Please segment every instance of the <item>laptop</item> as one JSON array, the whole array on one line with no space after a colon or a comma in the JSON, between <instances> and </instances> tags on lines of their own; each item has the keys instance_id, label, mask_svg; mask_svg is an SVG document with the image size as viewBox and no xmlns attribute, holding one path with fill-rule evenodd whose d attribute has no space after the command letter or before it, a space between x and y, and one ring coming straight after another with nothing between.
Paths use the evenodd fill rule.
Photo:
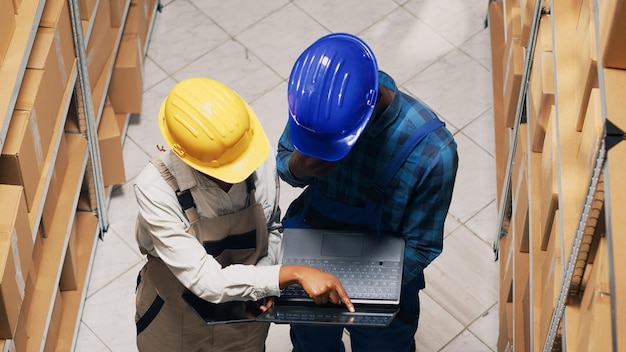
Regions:
<instances>
[{"instance_id":1,"label":"laptop","mask_svg":"<svg viewBox=\"0 0 626 352\"><path fill-rule=\"evenodd\" d=\"M400 237L389 234L364 232L293 228L284 228L280 257L281 264L295 264L312 266L333 274L340 279L355 307L355 312L349 312L344 305L329 304L321 305L315 304L299 285L292 285L282 291L280 297L275 298L273 306L261 313L253 302L232 302L216 305L197 298L183 296L205 322L212 325L250 321L262 321L283 324L357 325L364 326L388 326L396 315L399 308L404 252L404 240Z\"/></svg>"}]
</instances>

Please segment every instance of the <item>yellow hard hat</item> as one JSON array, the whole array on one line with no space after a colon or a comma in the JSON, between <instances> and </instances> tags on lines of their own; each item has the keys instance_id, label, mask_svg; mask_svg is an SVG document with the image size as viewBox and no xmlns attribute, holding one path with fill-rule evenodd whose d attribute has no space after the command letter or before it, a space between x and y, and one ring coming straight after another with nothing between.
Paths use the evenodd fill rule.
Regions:
<instances>
[{"instance_id":1,"label":"yellow hard hat","mask_svg":"<svg viewBox=\"0 0 626 352\"><path fill-rule=\"evenodd\" d=\"M237 183L244 180L269 157L269 141L252 108L234 91L222 83L208 78L191 78L179 82L170 92L162 104L159 113L159 126L164 139L175 154L191 167L205 174L228 183Z\"/></svg>"}]
</instances>

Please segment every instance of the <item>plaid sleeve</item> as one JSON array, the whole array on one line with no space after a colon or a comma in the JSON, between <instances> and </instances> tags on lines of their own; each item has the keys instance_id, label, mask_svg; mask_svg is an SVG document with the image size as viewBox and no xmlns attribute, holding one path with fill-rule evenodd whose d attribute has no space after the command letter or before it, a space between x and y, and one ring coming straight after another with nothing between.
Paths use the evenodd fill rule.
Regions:
<instances>
[{"instance_id":1,"label":"plaid sleeve","mask_svg":"<svg viewBox=\"0 0 626 352\"><path fill-rule=\"evenodd\" d=\"M279 140L277 151L276 160L277 170L281 179L290 185L296 187L304 187L310 183L310 179L299 180L291 172L289 168L289 160L295 148L291 141L288 124L284 130Z\"/></svg>"},{"instance_id":2,"label":"plaid sleeve","mask_svg":"<svg viewBox=\"0 0 626 352\"><path fill-rule=\"evenodd\" d=\"M421 160L430 164L427 174L421 176L411 198L405 213L402 227L406 242L404 269L406 283L414 278L442 252L443 246L443 226L450 206L454 184L458 167L458 156L455 142L451 140L448 144L444 145L433 158L423 157Z\"/></svg>"}]
</instances>

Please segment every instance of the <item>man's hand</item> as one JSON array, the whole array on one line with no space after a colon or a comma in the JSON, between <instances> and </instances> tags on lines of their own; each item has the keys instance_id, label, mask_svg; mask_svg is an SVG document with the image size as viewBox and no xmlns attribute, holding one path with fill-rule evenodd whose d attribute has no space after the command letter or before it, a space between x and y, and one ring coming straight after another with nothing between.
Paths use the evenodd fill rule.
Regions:
<instances>
[{"instance_id":1,"label":"man's hand","mask_svg":"<svg viewBox=\"0 0 626 352\"><path fill-rule=\"evenodd\" d=\"M280 275L281 288L285 287L293 283L298 283L309 295L317 304L322 304L330 302L336 304L344 303L350 312L354 312L354 307L345 289L338 278L333 275L312 267L296 265L282 265ZM294 279L287 279L287 277L292 278Z\"/></svg>"},{"instance_id":2,"label":"man's hand","mask_svg":"<svg viewBox=\"0 0 626 352\"><path fill-rule=\"evenodd\" d=\"M289 168L292 174L297 178L302 180L308 177L318 177L326 175L336 167L337 162L330 162L304 155L296 150L294 150L289 160Z\"/></svg>"}]
</instances>

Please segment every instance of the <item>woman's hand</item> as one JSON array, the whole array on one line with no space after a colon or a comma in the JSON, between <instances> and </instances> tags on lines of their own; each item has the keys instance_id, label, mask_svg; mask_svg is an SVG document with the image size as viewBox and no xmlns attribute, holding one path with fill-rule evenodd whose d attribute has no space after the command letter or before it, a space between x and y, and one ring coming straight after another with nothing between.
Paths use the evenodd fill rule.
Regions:
<instances>
[{"instance_id":1,"label":"woman's hand","mask_svg":"<svg viewBox=\"0 0 626 352\"><path fill-rule=\"evenodd\" d=\"M268 309L273 306L275 298L273 297L267 297L255 302L258 308L263 312L264 312Z\"/></svg>"},{"instance_id":2,"label":"woman's hand","mask_svg":"<svg viewBox=\"0 0 626 352\"><path fill-rule=\"evenodd\" d=\"M299 284L315 302L317 304L322 304L330 302L336 304L344 303L350 312L354 312L354 307L345 289L339 280L333 275L312 267L296 265L282 265L280 272L280 287L282 288L295 283Z\"/></svg>"}]
</instances>

